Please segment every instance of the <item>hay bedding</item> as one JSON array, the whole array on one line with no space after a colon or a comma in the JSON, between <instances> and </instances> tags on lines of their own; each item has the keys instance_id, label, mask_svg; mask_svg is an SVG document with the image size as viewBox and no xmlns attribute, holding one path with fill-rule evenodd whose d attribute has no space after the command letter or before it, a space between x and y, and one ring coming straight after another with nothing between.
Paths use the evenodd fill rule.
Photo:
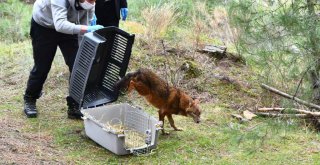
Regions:
<instances>
[{"instance_id":1,"label":"hay bedding","mask_svg":"<svg viewBox=\"0 0 320 165\"><path fill-rule=\"evenodd\" d=\"M107 124L103 124L104 127L108 129L113 131L116 134L124 134L125 136L125 148L137 148L144 147L148 144L145 143L145 141L147 137L146 135L139 132L126 127L124 125L120 124L110 124L110 122L105 123Z\"/></svg>"}]
</instances>

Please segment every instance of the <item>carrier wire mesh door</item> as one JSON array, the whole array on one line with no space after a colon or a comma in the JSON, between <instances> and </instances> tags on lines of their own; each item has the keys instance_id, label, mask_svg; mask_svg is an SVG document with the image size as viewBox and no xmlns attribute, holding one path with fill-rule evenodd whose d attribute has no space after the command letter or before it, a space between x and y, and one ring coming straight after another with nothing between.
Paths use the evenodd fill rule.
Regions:
<instances>
[{"instance_id":1,"label":"carrier wire mesh door","mask_svg":"<svg viewBox=\"0 0 320 165\"><path fill-rule=\"evenodd\" d=\"M125 128L124 132L125 138L125 144L124 148L131 151L133 154L138 155L150 153L151 149L155 148L153 143L152 145L152 139L151 116L147 114L140 109L135 109L137 110L127 110L127 112L125 116L124 124Z\"/></svg>"},{"instance_id":2,"label":"carrier wire mesh door","mask_svg":"<svg viewBox=\"0 0 320 165\"><path fill-rule=\"evenodd\" d=\"M115 27L107 27L94 32L85 34L81 42L74 65L73 70L71 74L69 94L79 105L79 107L87 108L105 104L117 100L119 93L114 87L115 82L125 75L131 54L131 51L134 40L134 35L131 35L122 30Z\"/></svg>"}]
</instances>

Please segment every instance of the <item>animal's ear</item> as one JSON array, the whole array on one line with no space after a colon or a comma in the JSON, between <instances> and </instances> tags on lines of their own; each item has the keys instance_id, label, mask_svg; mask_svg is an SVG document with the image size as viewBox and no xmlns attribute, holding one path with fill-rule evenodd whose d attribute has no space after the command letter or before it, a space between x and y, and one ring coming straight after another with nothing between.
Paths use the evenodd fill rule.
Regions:
<instances>
[{"instance_id":1,"label":"animal's ear","mask_svg":"<svg viewBox=\"0 0 320 165\"><path fill-rule=\"evenodd\" d=\"M193 104L197 105L198 103L199 105L200 101L197 97L197 99L194 99Z\"/></svg>"}]
</instances>

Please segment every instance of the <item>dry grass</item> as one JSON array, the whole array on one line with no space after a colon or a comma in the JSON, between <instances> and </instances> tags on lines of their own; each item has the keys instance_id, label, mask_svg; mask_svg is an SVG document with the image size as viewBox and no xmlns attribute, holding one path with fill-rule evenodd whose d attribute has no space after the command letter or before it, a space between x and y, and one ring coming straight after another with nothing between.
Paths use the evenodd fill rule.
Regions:
<instances>
[{"instance_id":1,"label":"dry grass","mask_svg":"<svg viewBox=\"0 0 320 165\"><path fill-rule=\"evenodd\" d=\"M206 3L200 2L194 6L194 11L192 15L192 19L190 23L193 33L190 33L192 42L194 43L194 49L201 48L202 45L209 44L215 44L221 46L225 46L230 47L236 42L237 38L237 30L230 25L227 12L225 8L218 7L213 9L214 10L209 10Z\"/></svg>"},{"instance_id":2,"label":"dry grass","mask_svg":"<svg viewBox=\"0 0 320 165\"><path fill-rule=\"evenodd\" d=\"M192 16L192 19L190 23L192 25L193 33L189 33L191 34L194 41L194 50L198 49L201 41L201 36L202 36L208 32L210 31L206 19L207 19L209 14L207 11L206 3L202 3L198 2L194 8L194 12Z\"/></svg>"},{"instance_id":3,"label":"dry grass","mask_svg":"<svg viewBox=\"0 0 320 165\"><path fill-rule=\"evenodd\" d=\"M224 42L226 44L233 44L237 41L238 35L237 29L232 27L231 26L229 21L228 14L225 8L215 8L211 13L212 17L209 22L211 28L213 29L211 34L213 38L218 38Z\"/></svg>"},{"instance_id":4,"label":"dry grass","mask_svg":"<svg viewBox=\"0 0 320 165\"><path fill-rule=\"evenodd\" d=\"M150 50L156 51L159 47L160 46L159 41L160 40L165 36L167 31L170 27L175 21L178 15L177 15L175 11L174 4L172 3L168 3L161 6L152 6L143 10L141 13L142 18L144 19L145 27L146 27L143 36L142 36L147 44L148 44Z\"/></svg>"}]
</instances>

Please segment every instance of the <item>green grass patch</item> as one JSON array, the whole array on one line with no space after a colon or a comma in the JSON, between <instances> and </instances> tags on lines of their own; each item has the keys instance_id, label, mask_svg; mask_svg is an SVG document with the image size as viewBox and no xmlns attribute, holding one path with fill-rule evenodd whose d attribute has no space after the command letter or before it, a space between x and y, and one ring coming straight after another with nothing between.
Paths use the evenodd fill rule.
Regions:
<instances>
[{"instance_id":1,"label":"green grass patch","mask_svg":"<svg viewBox=\"0 0 320 165\"><path fill-rule=\"evenodd\" d=\"M31 18L31 13L32 5L30 5L18 0L8 0L5 2L1 2L0 5L0 38L8 42L15 42L24 40L28 38L29 34L29 30Z\"/></svg>"}]
</instances>

